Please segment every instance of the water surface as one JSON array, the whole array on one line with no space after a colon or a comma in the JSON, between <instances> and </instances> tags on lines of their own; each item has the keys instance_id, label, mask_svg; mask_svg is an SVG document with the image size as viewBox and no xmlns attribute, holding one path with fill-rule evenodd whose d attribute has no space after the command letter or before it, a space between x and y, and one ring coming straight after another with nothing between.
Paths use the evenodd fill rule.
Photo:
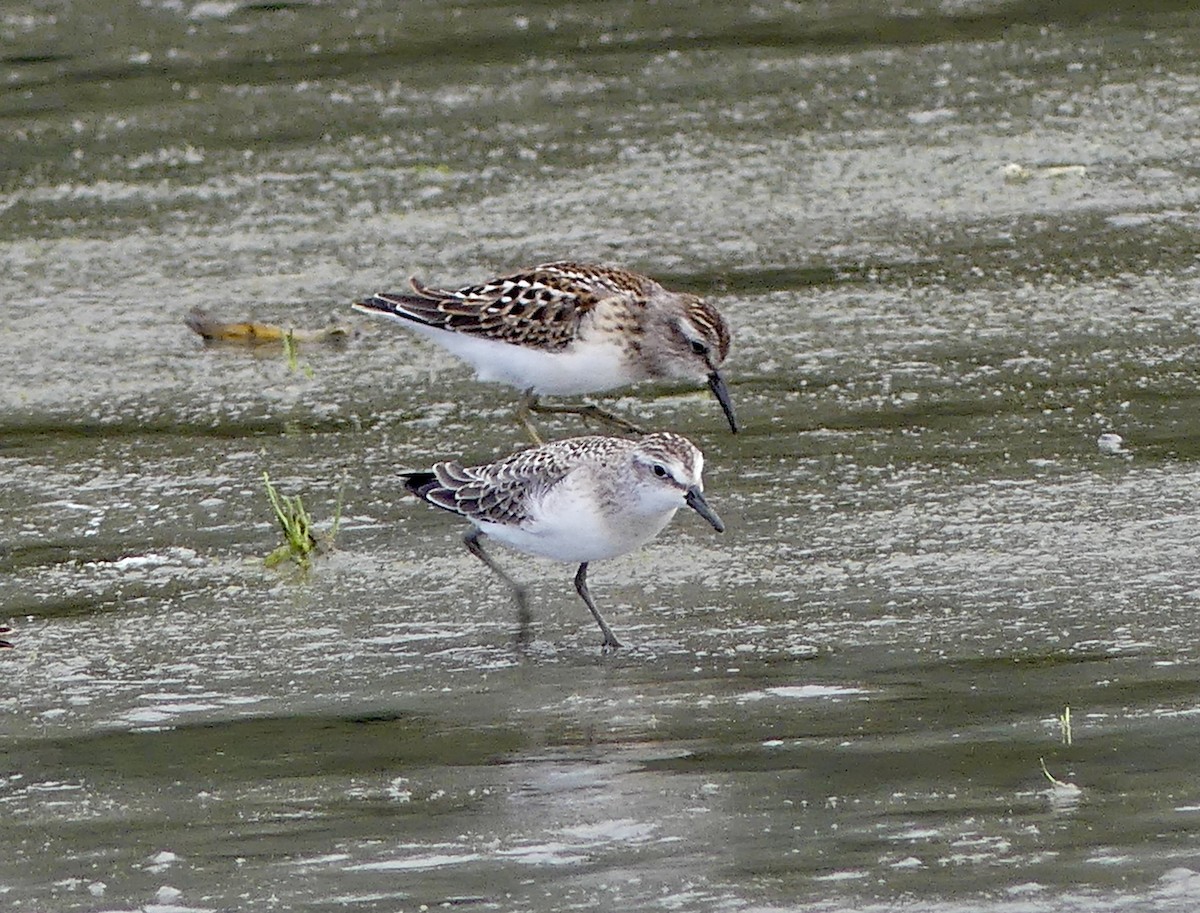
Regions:
<instances>
[{"instance_id":1,"label":"water surface","mask_svg":"<svg viewBox=\"0 0 1200 913\"><path fill-rule=\"evenodd\" d=\"M13 910L482 909L1065 911L1192 910L1200 898L1198 409L1200 18L1187 3L633 4L103 2L60 10L28 2L0 13L0 367L0 618L16 648L0 653L0 900ZM510 394L481 386L438 351L348 310L353 298L418 276L447 285L559 256L621 263L709 297L736 327L728 377L746 432L733 438L708 394L672 386L627 391L608 403L704 448L709 499L730 527L723 536L685 515L644 551L592 567L592 592L627 649L606 657L564 565L497 553L532 590L536 638L527 654L514 651L515 614L503 588L462 548L454 521L406 498L396 473L448 455L483 461L520 445ZM342 505L336 546L307 576L262 567L277 538L261 481L264 470L327 526ZM345 347L303 345L293 366L279 349L206 346L182 323L191 308L308 330L342 322L355 331ZM1100 434L1121 434L1125 453L1102 452Z\"/></svg>"}]
</instances>

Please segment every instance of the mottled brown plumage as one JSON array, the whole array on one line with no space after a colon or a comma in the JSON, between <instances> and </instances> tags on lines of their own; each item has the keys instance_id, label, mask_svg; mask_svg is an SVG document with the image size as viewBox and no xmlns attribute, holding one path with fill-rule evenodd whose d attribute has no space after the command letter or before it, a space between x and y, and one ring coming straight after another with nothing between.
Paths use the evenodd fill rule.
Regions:
<instances>
[{"instance_id":1,"label":"mottled brown plumage","mask_svg":"<svg viewBox=\"0 0 1200 913\"><path fill-rule=\"evenodd\" d=\"M653 279L622 269L563 261L540 265L479 284L453 289L435 288L411 279L412 292L377 294L355 304L357 310L387 316L432 339L474 366L480 380L507 384L527 392L531 402L539 395L574 395L599 392L642 381L669 378L706 379L735 431L737 424L719 367L729 355L731 333L720 312L695 295L669 291Z\"/></svg>"}]
</instances>

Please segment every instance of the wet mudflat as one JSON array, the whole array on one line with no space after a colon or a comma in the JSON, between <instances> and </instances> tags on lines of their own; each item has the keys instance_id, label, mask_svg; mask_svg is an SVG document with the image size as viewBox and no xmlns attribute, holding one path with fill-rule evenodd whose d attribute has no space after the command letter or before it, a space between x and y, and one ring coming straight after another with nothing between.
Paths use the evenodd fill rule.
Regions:
<instances>
[{"instance_id":1,"label":"wet mudflat","mask_svg":"<svg viewBox=\"0 0 1200 913\"><path fill-rule=\"evenodd\" d=\"M0 664L0 903L13 910L474 909L1192 911L1200 897L1200 482L1199 17L1185 4L642 5L265 4L162 2L59 11L21 3L0 15L4 91L0 101L0 623L14 627ZM707 491L728 532L683 514L646 550L592 567L592 591L627 649L606 657L565 566L496 552L531 589L536 641L521 655L508 593L462 548L456 523L405 496L396 473L449 455L485 460L520 445L510 393L482 387L439 351L349 311L353 297L420 277L451 284L562 256L624 264L710 298L736 328L728 376L746 431L733 438L708 394L674 386L638 389L609 404L693 439L707 454ZM262 472L327 526L341 509L335 548L306 577L261 563L277 543ZM205 346L182 322L191 309L299 328L352 327L345 346L302 345L292 364L278 347Z\"/></svg>"}]
</instances>

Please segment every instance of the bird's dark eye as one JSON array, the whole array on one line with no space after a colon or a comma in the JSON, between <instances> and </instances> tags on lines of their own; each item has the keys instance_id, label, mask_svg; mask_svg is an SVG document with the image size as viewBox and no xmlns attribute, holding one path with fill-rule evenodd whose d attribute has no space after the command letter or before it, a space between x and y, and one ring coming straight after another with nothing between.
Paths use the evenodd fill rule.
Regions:
<instances>
[{"instance_id":1,"label":"bird's dark eye","mask_svg":"<svg viewBox=\"0 0 1200 913\"><path fill-rule=\"evenodd\" d=\"M656 476L660 478L664 478L667 477L668 473L666 469L663 465L659 464L655 464L653 467L653 471Z\"/></svg>"},{"instance_id":2,"label":"bird's dark eye","mask_svg":"<svg viewBox=\"0 0 1200 913\"><path fill-rule=\"evenodd\" d=\"M692 350L696 355L707 356L709 352L709 347L701 341L692 341L690 345Z\"/></svg>"}]
</instances>

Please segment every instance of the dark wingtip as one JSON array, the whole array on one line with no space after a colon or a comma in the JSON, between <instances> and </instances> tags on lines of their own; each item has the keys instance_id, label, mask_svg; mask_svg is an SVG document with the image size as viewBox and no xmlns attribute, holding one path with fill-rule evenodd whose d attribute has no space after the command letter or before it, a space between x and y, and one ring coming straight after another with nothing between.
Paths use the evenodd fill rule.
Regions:
<instances>
[{"instance_id":1,"label":"dark wingtip","mask_svg":"<svg viewBox=\"0 0 1200 913\"><path fill-rule=\"evenodd\" d=\"M360 300L352 302L351 307L360 312L377 316L382 316L403 322L411 322L437 328L448 328L447 319L431 301L429 295L415 295L408 293L379 292Z\"/></svg>"},{"instance_id":2,"label":"dark wingtip","mask_svg":"<svg viewBox=\"0 0 1200 913\"><path fill-rule=\"evenodd\" d=\"M428 495L431 490L439 486L436 476L432 471L415 471L400 474L400 478L406 490L424 500L428 500Z\"/></svg>"},{"instance_id":3,"label":"dark wingtip","mask_svg":"<svg viewBox=\"0 0 1200 913\"><path fill-rule=\"evenodd\" d=\"M396 311L394 306L384 294L378 294L351 303L352 308L361 312L375 314L383 314L394 315Z\"/></svg>"}]
</instances>

